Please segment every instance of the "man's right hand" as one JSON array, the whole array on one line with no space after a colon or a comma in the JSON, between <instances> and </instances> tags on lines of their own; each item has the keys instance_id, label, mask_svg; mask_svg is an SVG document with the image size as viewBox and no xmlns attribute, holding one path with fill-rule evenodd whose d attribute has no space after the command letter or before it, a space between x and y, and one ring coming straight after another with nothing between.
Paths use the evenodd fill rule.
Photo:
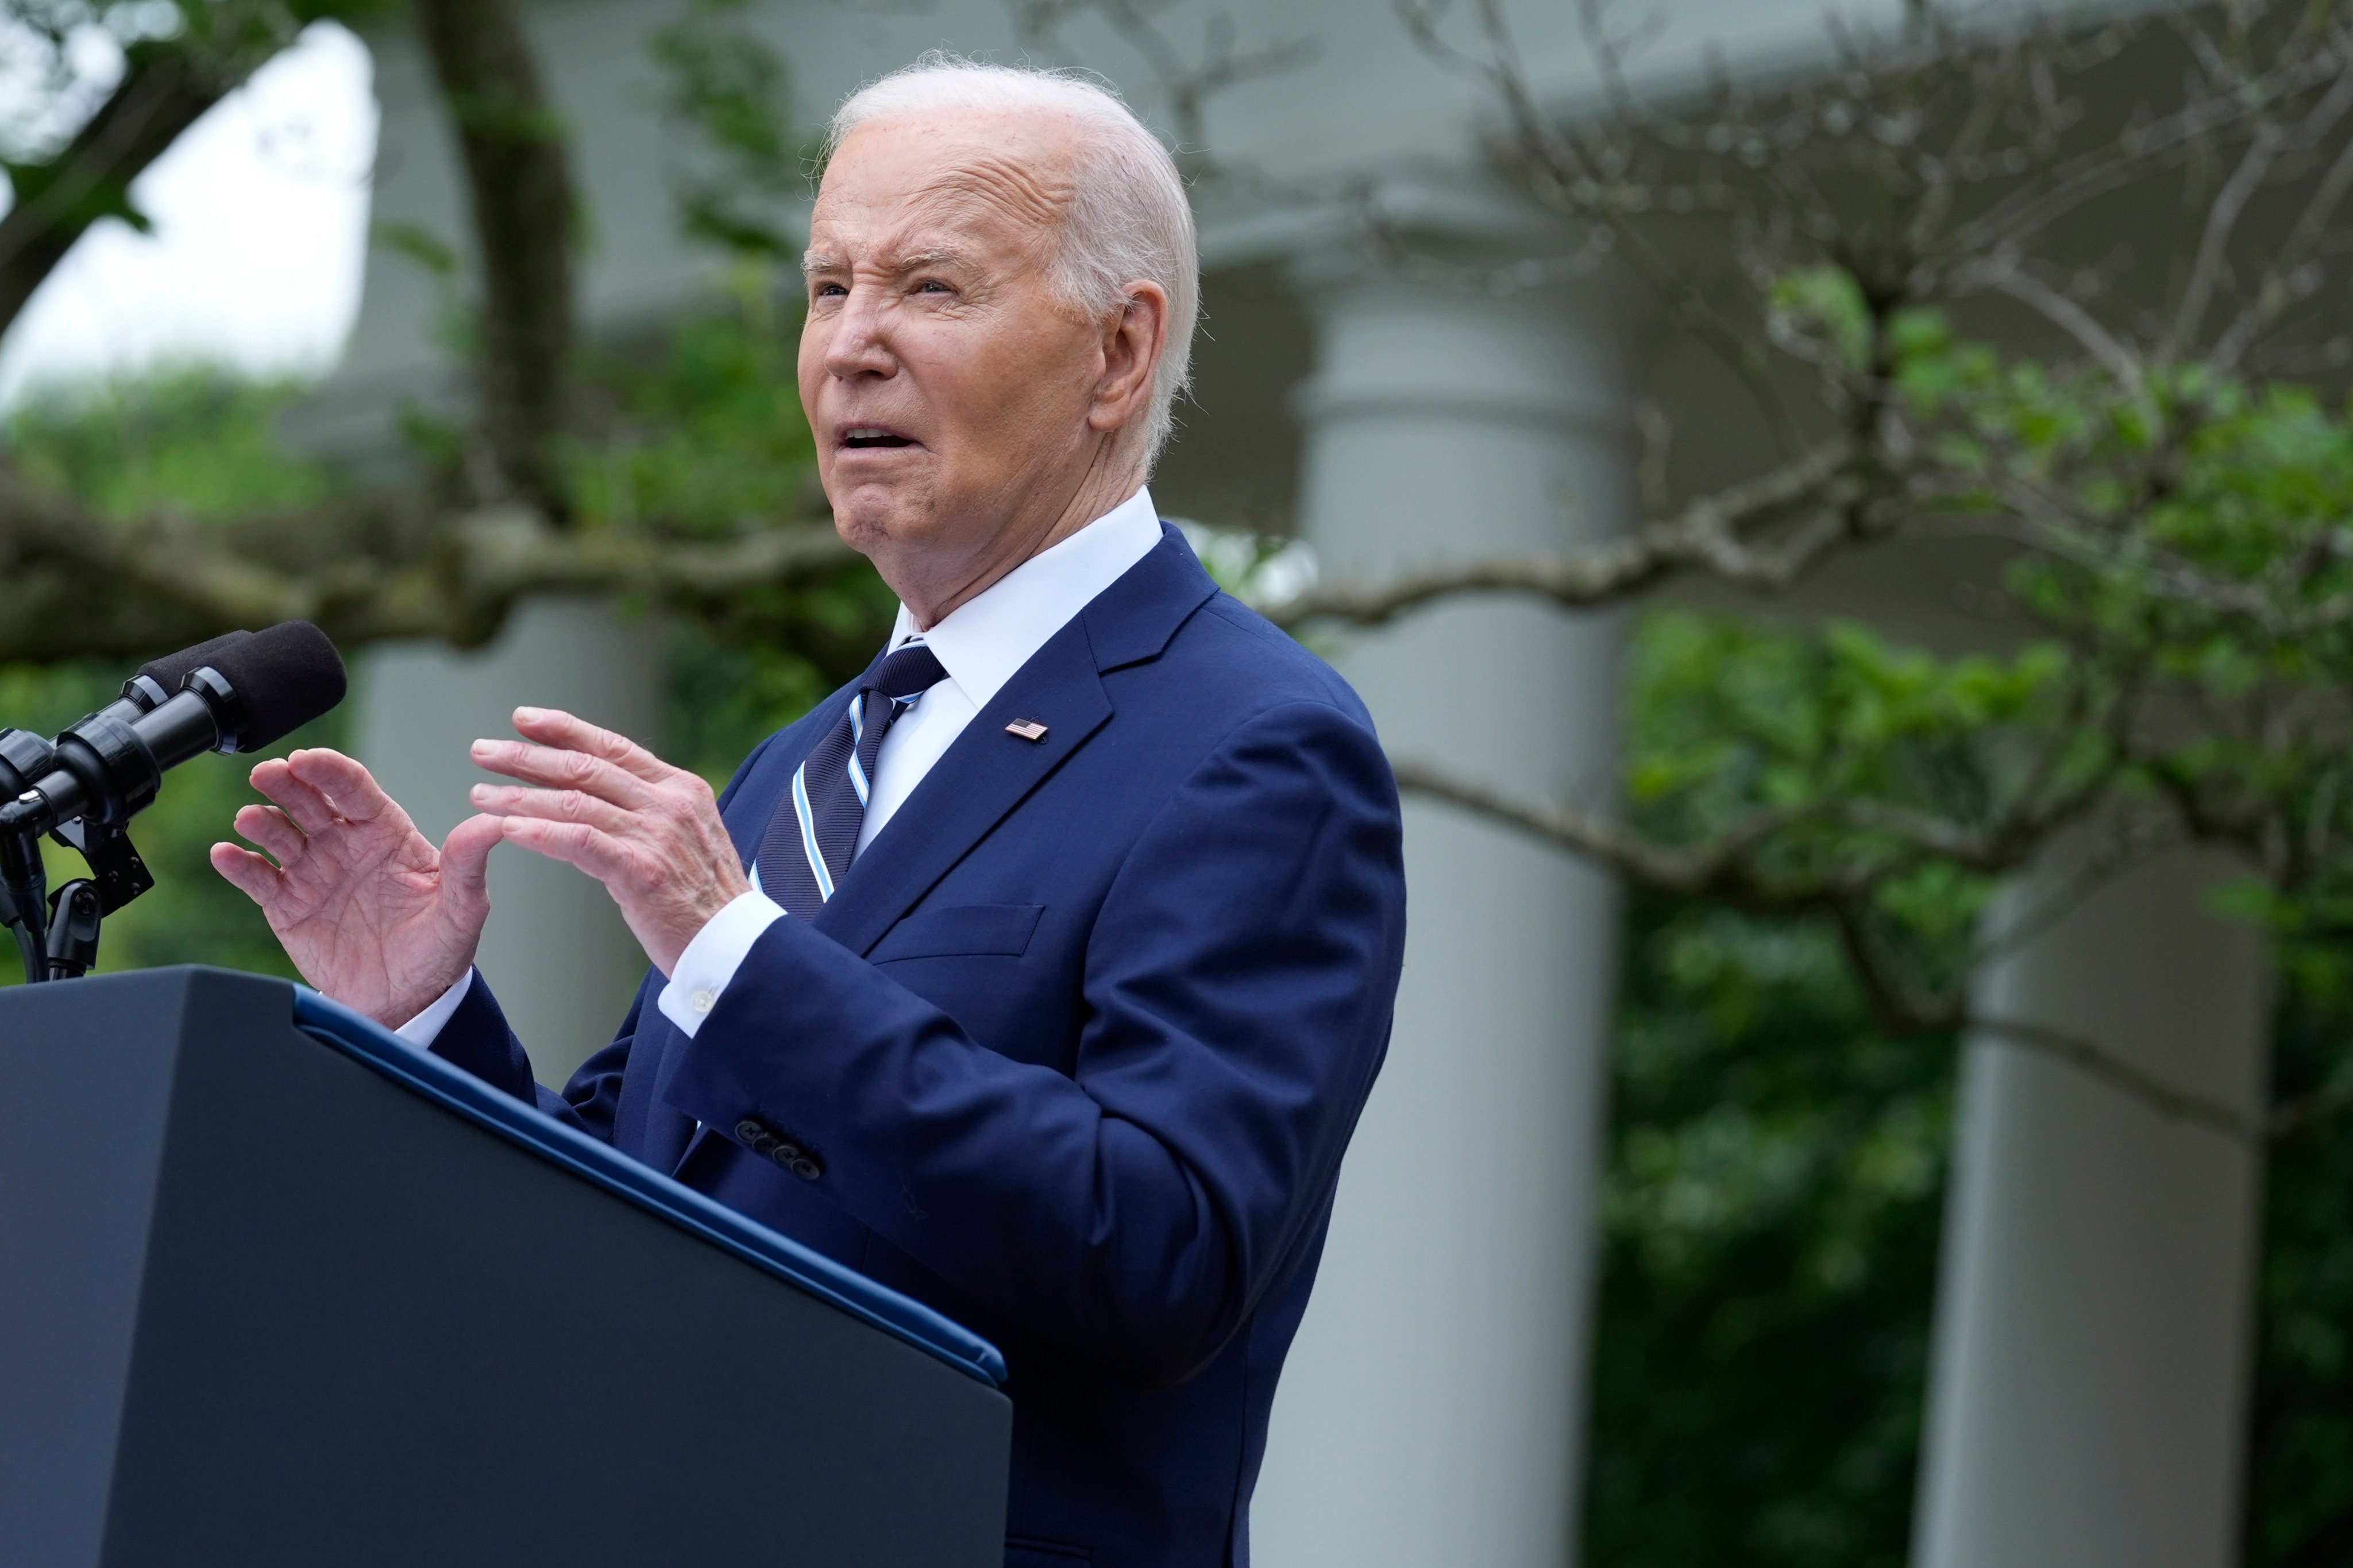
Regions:
<instances>
[{"instance_id":1,"label":"man's right hand","mask_svg":"<svg viewBox=\"0 0 2353 1568\"><path fill-rule=\"evenodd\" d=\"M276 806L247 805L235 817L235 829L276 859L226 843L214 844L209 855L215 868L258 903L301 973L319 991L394 1029L421 1012L470 971L488 911L487 859L503 832L501 818L479 815L459 825L438 851L359 763L332 750L311 749L256 765L251 784Z\"/></svg>"}]
</instances>

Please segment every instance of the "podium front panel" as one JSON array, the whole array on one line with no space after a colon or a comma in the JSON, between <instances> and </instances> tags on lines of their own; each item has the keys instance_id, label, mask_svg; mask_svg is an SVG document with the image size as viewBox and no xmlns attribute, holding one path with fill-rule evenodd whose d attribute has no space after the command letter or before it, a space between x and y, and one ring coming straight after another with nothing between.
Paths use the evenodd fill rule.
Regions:
<instances>
[{"instance_id":1,"label":"podium front panel","mask_svg":"<svg viewBox=\"0 0 2353 1568\"><path fill-rule=\"evenodd\" d=\"M179 1565L653 1564L692 1561L980 1567L1000 1563L1011 1406L988 1383L423 1096L296 1028L286 984L215 971L174 970L0 992L0 1562L132 1568Z\"/></svg>"}]
</instances>

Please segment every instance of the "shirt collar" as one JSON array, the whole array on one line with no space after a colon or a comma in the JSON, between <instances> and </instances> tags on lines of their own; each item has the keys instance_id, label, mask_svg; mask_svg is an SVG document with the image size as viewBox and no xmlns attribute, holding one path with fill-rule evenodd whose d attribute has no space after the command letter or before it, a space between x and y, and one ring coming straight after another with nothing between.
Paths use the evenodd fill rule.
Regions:
<instances>
[{"instance_id":1,"label":"shirt collar","mask_svg":"<svg viewBox=\"0 0 2353 1568\"><path fill-rule=\"evenodd\" d=\"M1161 542L1161 526L1147 487L1069 537L1027 561L920 635L977 710L1051 637ZM910 612L901 604L888 647L894 650L917 634Z\"/></svg>"}]
</instances>

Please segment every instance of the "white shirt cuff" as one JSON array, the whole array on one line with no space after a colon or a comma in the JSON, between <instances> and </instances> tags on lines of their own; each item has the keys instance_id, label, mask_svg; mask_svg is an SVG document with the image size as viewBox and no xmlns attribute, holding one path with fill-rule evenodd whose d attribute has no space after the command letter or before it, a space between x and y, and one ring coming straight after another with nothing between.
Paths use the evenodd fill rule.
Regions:
<instances>
[{"instance_id":1,"label":"white shirt cuff","mask_svg":"<svg viewBox=\"0 0 2353 1568\"><path fill-rule=\"evenodd\" d=\"M427 1007L395 1031L399 1037L420 1049L429 1049L468 994L476 973L470 966L464 975Z\"/></svg>"},{"instance_id":2,"label":"white shirt cuff","mask_svg":"<svg viewBox=\"0 0 2353 1568\"><path fill-rule=\"evenodd\" d=\"M706 923L681 953L670 980L658 997L659 1010L684 1034L692 1037L714 1006L754 942L772 922L786 915L782 907L756 890L739 896Z\"/></svg>"}]
</instances>

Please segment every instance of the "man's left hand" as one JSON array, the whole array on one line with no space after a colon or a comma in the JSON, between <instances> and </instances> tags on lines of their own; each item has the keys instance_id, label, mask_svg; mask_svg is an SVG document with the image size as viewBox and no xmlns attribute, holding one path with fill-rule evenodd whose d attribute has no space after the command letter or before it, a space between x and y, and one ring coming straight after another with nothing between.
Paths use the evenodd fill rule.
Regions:
<instances>
[{"instance_id":1,"label":"man's left hand","mask_svg":"<svg viewBox=\"0 0 2353 1568\"><path fill-rule=\"evenodd\" d=\"M522 741L479 740L470 750L477 765L539 787L479 784L470 793L477 810L504 819L505 840L572 865L602 881L655 966L669 976L688 942L726 905L751 889L708 783L695 773L671 766L631 741L559 710L519 707L512 717Z\"/></svg>"}]
</instances>

